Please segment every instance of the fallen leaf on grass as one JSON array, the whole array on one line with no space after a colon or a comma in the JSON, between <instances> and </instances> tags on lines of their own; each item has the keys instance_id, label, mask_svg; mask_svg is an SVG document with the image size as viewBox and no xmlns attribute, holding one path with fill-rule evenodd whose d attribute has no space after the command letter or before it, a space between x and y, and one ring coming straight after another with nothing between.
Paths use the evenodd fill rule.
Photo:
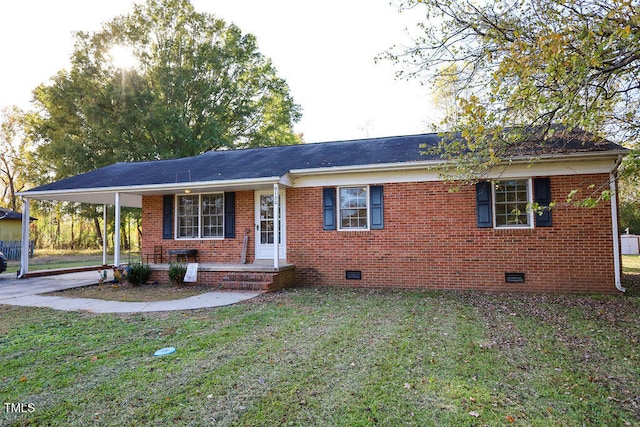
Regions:
<instances>
[{"instance_id":1,"label":"fallen leaf on grass","mask_svg":"<svg viewBox=\"0 0 640 427\"><path fill-rule=\"evenodd\" d=\"M98 360L98 357L96 356L92 356L90 360L93 362Z\"/></svg>"},{"instance_id":2,"label":"fallen leaf on grass","mask_svg":"<svg viewBox=\"0 0 640 427\"><path fill-rule=\"evenodd\" d=\"M19 379L21 382L26 382L27 380L28 379L24 376Z\"/></svg>"},{"instance_id":3,"label":"fallen leaf on grass","mask_svg":"<svg viewBox=\"0 0 640 427\"><path fill-rule=\"evenodd\" d=\"M506 418L509 423L511 423L515 422L515 420L512 416L508 415L507 414Z\"/></svg>"}]
</instances>

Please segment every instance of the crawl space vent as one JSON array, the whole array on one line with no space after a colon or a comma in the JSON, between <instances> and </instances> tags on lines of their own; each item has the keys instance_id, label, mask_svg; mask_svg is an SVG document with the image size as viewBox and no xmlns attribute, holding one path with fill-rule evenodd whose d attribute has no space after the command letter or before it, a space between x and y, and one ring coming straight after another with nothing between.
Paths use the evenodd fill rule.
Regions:
<instances>
[{"instance_id":1,"label":"crawl space vent","mask_svg":"<svg viewBox=\"0 0 640 427\"><path fill-rule=\"evenodd\" d=\"M517 272L510 272L512 273L507 272L506 274L505 272L505 282L508 283L525 283L525 273Z\"/></svg>"},{"instance_id":2,"label":"crawl space vent","mask_svg":"<svg viewBox=\"0 0 640 427\"><path fill-rule=\"evenodd\" d=\"M362 278L362 272L358 270L346 270L345 276L347 280L361 280Z\"/></svg>"}]
</instances>

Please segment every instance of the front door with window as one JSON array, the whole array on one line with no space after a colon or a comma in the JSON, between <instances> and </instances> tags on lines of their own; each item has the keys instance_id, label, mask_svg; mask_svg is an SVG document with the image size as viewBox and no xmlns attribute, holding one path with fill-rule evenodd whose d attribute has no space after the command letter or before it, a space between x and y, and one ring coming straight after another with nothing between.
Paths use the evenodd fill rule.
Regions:
<instances>
[{"instance_id":1,"label":"front door with window","mask_svg":"<svg viewBox=\"0 0 640 427\"><path fill-rule=\"evenodd\" d=\"M255 250L256 254L255 259L274 259L274 243L275 239L274 232L274 196L273 191L256 191L255 196L256 247ZM286 241L285 200L285 191L281 189L279 196L280 201L279 208L279 249L280 259L286 259Z\"/></svg>"}]
</instances>

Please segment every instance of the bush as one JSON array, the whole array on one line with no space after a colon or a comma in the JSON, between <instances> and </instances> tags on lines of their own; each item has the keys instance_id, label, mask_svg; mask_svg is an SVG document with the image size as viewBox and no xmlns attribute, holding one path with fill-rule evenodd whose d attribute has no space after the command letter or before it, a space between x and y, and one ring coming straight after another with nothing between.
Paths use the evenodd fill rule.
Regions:
<instances>
[{"instance_id":1,"label":"bush","mask_svg":"<svg viewBox=\"0 0 640 427\"><path fill-rule=\"evenodd\" d=\"M134 285L141 285L146 283L149 279L151 275L151 270L149 264L132 264L128 269L128 276L127 278L130 283Z\"/></svg>"},{"instance_id":2,"label":"bush","mask_svg":"<svg viewBox=\"0 0 640 427\"><path fill-rule=\"evenodd\" d=\"M184 279L187 269L186 265L179 263L170 263L168 273L169 279L171 283L179 285L184 285Z\"/></svg>"}]
</instances>

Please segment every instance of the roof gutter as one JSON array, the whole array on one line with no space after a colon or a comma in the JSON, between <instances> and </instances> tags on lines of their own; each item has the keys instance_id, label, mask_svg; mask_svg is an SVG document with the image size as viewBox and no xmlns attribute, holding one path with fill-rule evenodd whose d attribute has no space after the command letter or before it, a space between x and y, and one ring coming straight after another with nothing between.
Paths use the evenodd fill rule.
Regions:
<instances>
[{"instance_id":1,"label":"roof gutter","mask_svg":"<svg viewBox=\"0 0 640 427\"><path fill-rule=\"evenodd\" d=\"M622 275L620 247L620 241L618 219L618 208L617 185L617 171L624 157L620 154L610 174L611 207L612 219L613 248L614 258L614 266L615 288L621 292L626 292L626 289L622 285L621 279Z\"/></svg>"}]
</instances>

